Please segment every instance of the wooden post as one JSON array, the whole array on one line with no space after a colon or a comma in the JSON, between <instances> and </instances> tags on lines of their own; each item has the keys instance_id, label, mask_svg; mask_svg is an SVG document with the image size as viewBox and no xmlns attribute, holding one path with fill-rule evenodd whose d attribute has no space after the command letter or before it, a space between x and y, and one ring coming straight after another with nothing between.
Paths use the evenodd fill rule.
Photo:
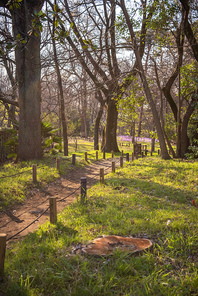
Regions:
<instances>
[{"instance_id":1,"label":"wooden post","mask_svg":"<svg viewBox=\"0 0 198 296\"><path fill-rule=\"evenodd\" d=\"M120 166L122 169L123 165L123 158L124 157L120 156Z\"/></svg>"},{"instance_id":2,"label":"wooden post","mask_svg":"<svg viewBox=\"0 0 198 296\"><path fill-rule=\"evenodd\" d=\"M85 177L81 177L81 203L83 204L85 201L87 193L86 185L87 183L87 178Z\"/></svg>"},{"instance_id":3,"label":"wooden post","mask_svg":"<svg viewBox=\"0 0 198 296\"><path fill-rule=\"evenodd\" d=\"M111 155L113 159L114 157L114 151L111 151Z\"/></svg>"},{"instance_id":4,"label":"wooden post","mask_svg":"<svg viewBox=\"0 0 198 296\"><path fill-rule=\"evenodd\" d=\"M76 154L72 154L72 165L75 165L76 163Z\"/></svg>"},{"instance_id":5,"label":"wooden post","mask_svg":"<svg viewBox=\"0 0 198 296\"><path fill-rule=\"evenodd\" d=\"M143 151L141 151L141 152L141 156L143 159L144 155Z\"/></svg>"},{"instance_id":6,"label":"wooden post","mask_svg":"<svg viewBox=\"0 0 198 296\"><path fill-rule=\"evenodd\" d=\"M134 161L134 152L132 152L132 161Z\"/></svg>"},{"instance_id":7,"label":"wooden post","mask_svg":"<svg viewBox=\"0 0 198 296\"><path fill-rule=\"evenodd\" d=\"M126 161L129 161L129 153L126 153Z\"/></svg>"},{"instance_id":8,"label":"wooden post","mask_svg":"<svg viewBox=\"0 0 198 296\"><path fill-rule=\"evenodd\" d=\"M103 159L105 159L105 151L103 151Z\"/></svg>"},{"instance_id":9,"label":"wooden post","mask_svg":"<svg viewBox=\"0 0 198 296\"><path fill-rule=\"evenodd\" d=\"M98 151L96 151L96 160L98 160Z\"/></svg>"},{"instance_id":10,"label":"wooden post","mask_svg":"<svg viewBox=\"0 0 198 296\"><path fill-rule=\"evenodd\" d=\"M34 163L32 167L33 171L33 183L37 183L37 165L35 164Z\"/></svg>"},{"instance_id":11,"label":"wooden post","mask_svg":"<svg viewBox=\"0 0 198 296\"><path fill-rule=\"evenodd\" d=\"M145 150L145 156L147 156L147 150Z\"/></svg>"},{"instance_id":12,"label":"wooden post","mask_svg":"<svg viewBox=\"0 0 198 296\"><path fill-rule=\"evenodd\" d=\"M113 161L112 164L112 172L115 172L115 161Z\"/></svg>"},{"instance_id":13,"label":"wooden post","mask_svg":"<svg viewBox=\"0 0 198 296\"><path fill-rule=\"evenodd\" d=\"M102 183L103 185L104 181L104 168L100 168L100 183Z\"/></svg>"},{"instance_id":14,"label":"wooden post","mask_svg":"<svg viewBox=\"0 0 198 296\"><path fill-rule=\"evenodd\" d=\"M56 168L59 172L60 168L60 158L56 158Z\"/></svg>"},{"instance_id":15,"label":"wooden post","mask_svg":"<svg viewBox=\"0 0 198 296\"><path fill-rule=\"evenodd\" d=\"M56 197L51 197L49 198L50 212L50 223L55 224L57 221L57 208Z\"/></svg>"},{"instance_id":16,"label":"wooden post","mask_svg":"<svg viewBox=\"0 0 198 296\"><path fill-rule=\"evenodd\" d=\"M6 244L6 234L2 233L0 233L0 274L3 274L4 272L4 264L5 260Z\"/></svg>"},{"instance_id":17,"label":"wooden post","mask_svg":"<svg viewBox=\"0 0 198 296\"><path fill-rule=\"evenodd\" d=\"M123 157L123 149L121 152L121 157Z\"/></svg>"},{"instance_id":18,"label":"wooden post","mask_svg":"<svg viewBox=\"0 0 198 296\"><path fill-rule=\"evenodd\" d=\"M87 152L85 152L85 161L87 161Z\"/></svg>"}]
</instances>

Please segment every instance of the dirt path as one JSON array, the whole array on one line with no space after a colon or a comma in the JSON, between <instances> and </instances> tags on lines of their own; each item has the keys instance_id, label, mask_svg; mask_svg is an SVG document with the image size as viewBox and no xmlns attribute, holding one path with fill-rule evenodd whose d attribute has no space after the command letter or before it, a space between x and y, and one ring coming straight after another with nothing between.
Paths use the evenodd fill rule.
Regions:
<instances>
[{"instance_id":1,"label":"dirt path","mask_svg":"<svg viewBox=\"0 0 198 296\"><path fill-rule=\"evenodd\" d=\"M50 184L44 189L40 190L36 189L29 193L27 198L23 204L17 205L11 209L0 212L0 233L7 233L7 241L12 241L20 238L35 230L49 218L49 210L42 215L49 205L49 197L52 196L57 198L57 209L59 213L62 210L68 205L74 201L76 197L76 194L80 194L80 181L81 177L87 177L87 187L90 188L94 184L99 181L99 176L100 168L104 168L106 174L111 172L112 159L103 160L103 159L83 168L78 168L74 167L68 174L66 177L62 177L54 182ZM114 161L118 162L118 159L114 159ZM32 224L27 228L26 228L31 222ZM62 201L59 201L64 198L66 198ZM22 232L19 231L23 230ZM19 234L16 233L20 232Z\"/></svg>"}]
</instances>

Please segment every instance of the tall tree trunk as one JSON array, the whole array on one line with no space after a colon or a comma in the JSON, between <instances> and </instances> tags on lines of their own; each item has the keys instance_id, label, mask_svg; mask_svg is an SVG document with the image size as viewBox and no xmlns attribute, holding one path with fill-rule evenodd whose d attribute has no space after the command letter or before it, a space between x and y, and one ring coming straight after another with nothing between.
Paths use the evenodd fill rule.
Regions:
<instances>
[{"instance_id":1,"label":"tall tree trunk","mask_svg":"<svg viewBox=\"0 0 198 296\"><path fill-rule=\"evenodd\" d=\"M103 106L104 105L100 104L100 108L99 108L97 116L95 121L94 132L94 150L99 150L99 128L100 122L103 112Z\"/></svg>"},{"instance_id":2,"label":"tall tree trunk","mask_svg":"<svg viewBox=\"0 0 198 296\"><path fill-rule=\"evenodd\" d=\"M198 100L196 96L198 95L196 94L195 94L192 99L184 116L182 124L181 133L181 157L184 158L185 156L185 152L186 154L190 143L187 133L188 121L189 123L190 118L196 107L197 102Z\"/></svg>"},{"instance_id":3,"label":"tall tree trunk","mask_svg":"<svg viewBox=\"0 0 198 296\"><path fill-rule=\"evenodd\" d=\"M40 117L41 107L41 98L40 75L41 70L40 57L40 35L39 31L35 36L34 33L30 36L28 32L32 29L32 21L34 17L34 11L39 12L43 5L43 1L35 1L28 4L28 1L20 2L20 8L11 9L13 28L15 39L18 34L26 41L25 45L19 42L15 52L16 60L16 72L19 91L19 107L20 111L19 116L19 141L18 158L22 160L38 159L42 157L41 134L41 121Z\"/></svg>"},{"instance_id":4,"label":"tall tree trunk","mask_svg":"<svg viewBox=\"0 0 198 296\"><path fill-rule=\"evenodd\" d=\"M141 135L141 129L142 123L143 109L143 103L140 110L139 120L138 127L138 137L142 136Z\"/></svg>"},{"instance_id":5,"label":"tall tree trunk","mask_svg":"<svg viewBox=\"0 0 198 296\"><path fill-rule=\"evenodd\" d=\"M107 110L107 115L105 133L105 144L104 148L105 152L109 152L113 151L115 152L119 152L116 135L117 128L117 124L118 112L115 100L111 99L108 101Z\"/></svg>"},{"instance_id":6,"label":"tall tree trunk","mask_svg":"<svg viewBox=\"0 0 198 296\"><path fill-rule=\"evenodd\" d=\"M57 54L56 45L54 35L55 26L53 21L53 31L51 35L52 35L52 42L53 46L54 60L56 70L58 87L60 95L60 105L61 119L63 134L63 141L64 145L63 149L64 153L64 156L68 156L68 142L67 129L67 125L65 113L65 105L63 89L61 73L60 72L59 64ZM56 5L56 0L55 3Z\"/></svg>"}]
</instances>

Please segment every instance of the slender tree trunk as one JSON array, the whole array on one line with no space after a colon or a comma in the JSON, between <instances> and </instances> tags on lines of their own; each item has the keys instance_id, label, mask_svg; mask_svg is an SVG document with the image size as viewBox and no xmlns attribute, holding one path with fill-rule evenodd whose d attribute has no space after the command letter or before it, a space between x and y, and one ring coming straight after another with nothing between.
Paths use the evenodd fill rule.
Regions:
<instances>
[{"instance_id":1,"label":"slender tree trunk","mask_svg":"<svg viewBox=\"0 0 198 296\"><path fill-rule=\"evenodd\" d=\"M97 116L95 121L94 132L94 150L99 150L99 139L98 141L99 135L99 128L100 122L103 112L103 106L104 105L100 104L100 108L99 108Z\"/></svg>"},{"instance_id":2,"label":"slender tree trunk","mask_svg":"<svg viewBox=\"0 0 198 296\"><path fill-rule=\"evenodd\" d=\"M33 33L30 37L28 33L32 28L32 22L34 15L34 11L39 12L42 7L43 1L36 1L29 3L26 1L22 1L19 9L16 8L11 11L12 16L13 28L15 39L18 34L27 41L26 44L19 43L15 51L16 61L16 73L19 91L19 107L20 111L19 116L19 141L18 158L22 160L38 159L42 157L41 134L41 120L40 116L41 110L41 98L40 75L41 71L40 56L40 33L37 31L37 36ZM27 36L29 36L28 41Z\"/></svg>"},{"instance_id":3,"label":"slender tree trunk","mask_svg":"<svg viewBox=\"0 0 198 296\"><path fill-rule=\"evenodd\" d=\"M138 129L138 137L140 137L141 133L142 120L143 112L143 103L140 110L139 120Z\"/></svg>"},{"instance_id":4,"label":"slender tree trunk","mask_svg":"<svg viewBox=\"0 0 198 296\"><path fill-rule=\"evenodd\" d=\"M64 153L64 156L68 156L68 142L67 129L67 125L65 113L65 105L63 89L62 83L62 79L60 71L58 59L57 54L56 45L54 35L55 26L53 21L53 31L51 35L52 35L52 42L53 46L54 60L56 70L58 87L60 96L60 105L61 119L63 134L63 141L64 145L63 149ZM55 3L56 5L56 0Z\"/></svg>"}]
</instances>

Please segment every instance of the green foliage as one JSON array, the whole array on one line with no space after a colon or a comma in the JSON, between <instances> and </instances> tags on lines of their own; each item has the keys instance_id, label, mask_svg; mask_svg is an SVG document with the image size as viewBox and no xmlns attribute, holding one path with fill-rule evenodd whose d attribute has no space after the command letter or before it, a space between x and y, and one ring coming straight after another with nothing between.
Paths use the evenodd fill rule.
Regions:
<instances>
[{"instance_id":1,"label":"green foliage","mask_svg":"<svg viewBox=\"0 0 198 296\"><path fill-rule=\"evenodd\" d=\"M41 126L42 140L42 145L43 149L51 147L53 143L56 143L55 149L60 150L62 149L62 138L54 134L57 133L58 129L53 129L51 123L47 122L42 122ZM51 152L54 153L54 151L52 148Z\"/></svg>"},{"instance_id":2,"label":"green foliage","mask_svg":"<svg viewBox=\"0 0 198 296\"><path fill-rule=\"evenodd\" d=\"M180 161L175 160L167 161L162 160L158 157L136 159L133 163L125 164L123 169L116 168L116 173L112 173L105 177L105 184L97 184L88 191L88 197L85 205L75 202L58 215L58 221L54 226L48 222L43 225L35 232L29 235L20 242L10 244L6 252L5 272L4 281L1 285L1 291L6 295L53 295L69 295L73 296L82 295L141 295L178 296L197 295L198 281L198 263L197 208L192 206L191 200L196 198L197 190L194 175L198 173L197 162ZM81 245L90 242L96 237L108 234L149 238L153 243L153 248L135 256L117 251L112 256L104 257L87 257L73 251ZM131 217L135 223L131 225Z\"/></svg>"}]
</instances>

